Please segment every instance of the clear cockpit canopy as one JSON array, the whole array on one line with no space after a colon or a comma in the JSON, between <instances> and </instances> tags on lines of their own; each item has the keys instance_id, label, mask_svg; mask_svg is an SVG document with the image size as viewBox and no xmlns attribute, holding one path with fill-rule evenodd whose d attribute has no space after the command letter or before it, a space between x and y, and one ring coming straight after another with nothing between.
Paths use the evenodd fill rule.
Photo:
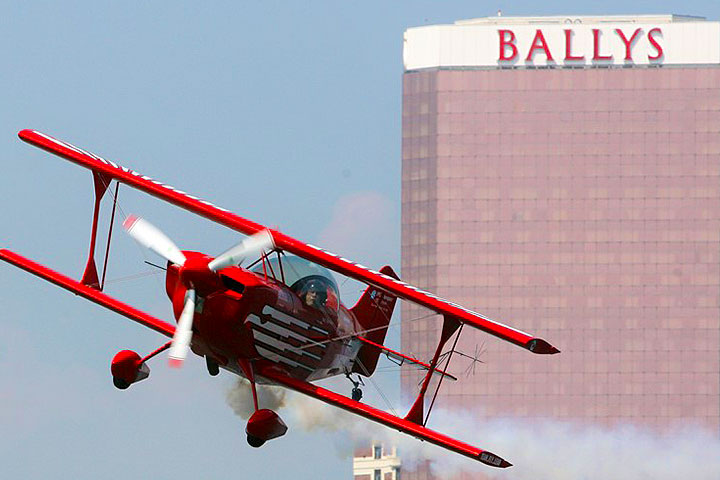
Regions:
<instances>
[{"instance_id":1,"label":"clear cockpit canopy","mask_svg":"<svg viewBox=\"0 0 720 480\"><path fill-rule=\"evenodd\" d=\"M284 279L284 283L300 297L304 304L321 310L325 309L332 312L337 312L339 305L339 292L337 284L332 274L328 269L302 258L296 256L282 255L282 270L277 256L266 258L265 266L261 263L253 267L252 271L259 274L264 274L264 272L280 281Z\"/></svg>"}]
</instances>

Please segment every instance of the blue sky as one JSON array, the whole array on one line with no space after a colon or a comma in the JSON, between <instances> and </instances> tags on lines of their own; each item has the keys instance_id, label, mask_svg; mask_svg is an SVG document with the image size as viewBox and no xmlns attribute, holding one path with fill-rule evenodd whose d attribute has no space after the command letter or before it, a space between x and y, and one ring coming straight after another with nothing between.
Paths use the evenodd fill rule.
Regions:
<instances>
[{"instance_id":1,"label":"blue sky","mask_svg":"<svg viewBox=\"0 0 720 480\"><path fill-rule=\"evenodd\" d=\"M92 196L90 173L19 142L15 134L22 128L38 129L309 242L316 243L368 265L399 264L400 132L403 29L407 27L491 15L501 8L505 15L656 13L683 13L720 19L719 1L494 2L400 0L391 2L156 2L146 6L125 2L4 2L0 19L0 149L4 174L0 178L1 244L68 274L80 276L86 258ZM145 354L164 341L159 336L9 266L0 265L0 298L4 313L0 325L0 476L7 478L129 478L221 478L258 475L350 479L350 462L334 448L342 433L292 431L257 451L245 444L244 425L223 400L231 382L227 373L210 379L201 360L191 358L183 372L168 371L163 360L152 362L150 379L122 393L112 387L108 363L117 350L129 348ZM123 187L119 198L124 212L143 215L173 237L182 248L216 253L237 242L237 234ZM108 292L166 319L171 315L160 275L108 283ZM142 261L154 259L119 232L113 241L109 280L147 271ZM378 381L393 391L394 376L387 373ZM372 205L375 214L358 215L358 205Z\"/></svg>"}]
</instances>

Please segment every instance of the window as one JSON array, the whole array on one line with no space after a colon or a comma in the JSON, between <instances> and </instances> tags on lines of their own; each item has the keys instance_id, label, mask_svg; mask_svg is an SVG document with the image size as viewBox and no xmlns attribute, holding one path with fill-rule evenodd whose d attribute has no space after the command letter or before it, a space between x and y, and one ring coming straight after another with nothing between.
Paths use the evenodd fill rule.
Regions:
<instances>
[{"instance_id":1,"label":"window","mask_svg":"<svg viewBox=\"0 0 720 480\"><path fill-rule=\"evenodd\" d=\"M273 273L275 278L283 277L285 282L301 299L306 300L307 291L313 290L315 294L311 300L307 300L310 306L336 314L339 307L339 293L337 284L331 272L325 268L296 256L288 255L283 255L281 263L276 257L267 258L265 262L253 267L251 271L263 277L266 270L269 275Z\"/></svg>"},{"instance_id":2,"label":"window","mask_svg":"<svg viewBox=\"0 0 720 480\"><path fill-rule=\"evenodd\" d=\"M374 445L373 448L373 455L375 459L380 459L382 455L382 446L380 445Z\"/></svg>"},{"instance_id":3,"label":"window","mask_svg":"<svg viewBox=\"0 0 720 480\"><path fill-rule=\"evenodd\" d=\"M381 470L377 469L375 470L374 471L374 476L373 480L382 480L381 474Z\"/></svg>"}]
</instances>

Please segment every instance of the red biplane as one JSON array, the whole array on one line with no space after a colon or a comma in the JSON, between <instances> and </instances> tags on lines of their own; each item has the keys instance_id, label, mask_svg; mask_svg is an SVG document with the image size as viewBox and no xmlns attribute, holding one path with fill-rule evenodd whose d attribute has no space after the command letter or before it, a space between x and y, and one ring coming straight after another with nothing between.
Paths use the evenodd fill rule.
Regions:
<instances>
[{"instance_id":1,"label":"red biplane","mask_svg":"<svg viewBox=\"0 0 720 480\"><path fill-rule=\"evenodd\" d=\"M128 350L117 353L110 364L114 385L122 390L150 375L147 360L168 349L171 365L181 365L189 349L206 360L208 372L214 376L222 368L247 378L251 384L255 411L246 425L248 443L255 447L284 434L288 428L276 413L257 404L256 382L280 385L494 467L506 468L512 464L494 454L426 428L425 396L432 376L453 377L437 367L442 350L461 325L472 326L537 354L554 354L560 351L544 340L489 319L473 311L402 282L388 265L377 271L255 223L191 195L40 132L23 129L18 136L26 142L92 170L95 198L89 257L83 276L79 282L3 248L0 252L1 259L171 338L167 343L144 357ZM130 215L123 224L131 237L167 260L166 289L177 323L176 327L104 294L94 259L100 201L113 181L131 186L247 235L243 242L214 258L199 252L181 251L170 239L146 221ZM415 401L404 419L360 402L362 394L356 381L350 398L317 386L310 382L337 375L373 375L381 353L427 370ZM441 334L433 357L426 363L385 347L383 343L397 297L423 306L443 316ZM348 309L340 300L337 285L330 270L368 285L356 305ZM110 224L112 230L116 194Z\"/></svg>"}]
</instances>

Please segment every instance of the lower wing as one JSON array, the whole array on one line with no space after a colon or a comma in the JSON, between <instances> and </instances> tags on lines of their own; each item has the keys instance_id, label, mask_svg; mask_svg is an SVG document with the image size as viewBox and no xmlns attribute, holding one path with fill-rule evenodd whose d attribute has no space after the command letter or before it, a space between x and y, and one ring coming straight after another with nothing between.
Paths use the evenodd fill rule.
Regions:
<instances>
[{"instance_id":1,"label":"lower wing","mask_svg":"<svg viewBox=\"0 0 720 480\"><path fill-rule=\"evenodd\" d=\"M383 411L304 381L290 377L271 365L259 367L257 374L277 384L392 428L494 467L505 468L511 466L509 462L494 454L441 434L409 420L403 419ZM0 249L0 259L16 266L65 289L135 321L164 335L173 338L175 327L150 315L53 270L6 249Z\"/></svg>"},{"instance_id":2,"label":"lower wing","mask_svg":"<svg viewBox=\"0 0 720 480\"><path fill-rule=\"evenodd\" d=\"M7 249L0 249L0 259L16 266L65 289L135 321L168 337L173 337L175 330L174 326L122 302L99 291L37 263Z\"/></svg>"},{"instance_id":3,"label":"lower wing","mask_svg":"<svg viewBox=\"0 0 720 480\"><path fill-rule=\"evenodd\" d=\"M388 413L368 405L307 382L290 377L271 365L265 366L258 366L257 374L277 384L321 401L328 404L345 410L399 431L481 462L492 467L505 468L512 466L512 464L495 454L470 445L427 428L423 426Z\"/></svg>"}]
</instances>

